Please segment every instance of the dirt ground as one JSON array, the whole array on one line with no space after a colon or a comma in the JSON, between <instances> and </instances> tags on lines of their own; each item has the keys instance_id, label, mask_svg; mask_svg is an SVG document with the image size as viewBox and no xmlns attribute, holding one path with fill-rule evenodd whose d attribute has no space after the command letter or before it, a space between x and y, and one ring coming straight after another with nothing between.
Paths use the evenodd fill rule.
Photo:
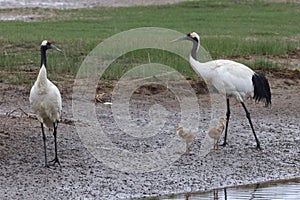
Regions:
<instances>
[{"instance_id":1,"label":"dirt ground","mask_svg":"<svg viewBox=\"0 0 300 200\"><path fill-rule=\"evenodd\" d=\"M196 140L191 144L192 156L184 155L182 151L177 160L158 170L140 173L121 171L115 170L114 166L109 166L94 157L85 145L74 124L72 109L72 86L59 85L63 98L63 119L58 128L58 152L62 167L45 168L40 123L35 119L22 115L20 109L10 115L6 115L19 107L27 113L31 113L28 99L30 88L26 86L17 86L0 83L0 199L129 199L205 190L229 186L292 178L300 178L300 138L299 121L300 77L299 72L289 73L280 70L268 75L272 90L272 108L264 108L262 103L258 104L250 100L246 102L252 117L253 123L262 147L261 151L255 149L255 141L241 106L232 101L232 114L229 128L228 145L220 148L217 152L211 149L207 155L201 157L199 153L204 137L207 133L212 111L209 94L204 93L205 89L203 85L196 82L191 83L197 93L200 115L199 130L196 134ZM161 111L167 113L168 119L160 132L149 138L136 139L120 131L112 115L111 107L100 103L95 104L98 121L105 130L112 142L120 148L132 152L140 152L145 153L155 151L167 145L171 139L176 137L174 130L180 121L180 112L178 100L171 92L163 88L144 87L135 92L130 101L130 111L134 121L143 125L149 122L149 111L152 105L159 104L166 108ZM50 132L47 136L47 148L50 160L53 156L54 148L52 135ZM101 83L101 88L97 93L110 93L112 88L105 83ZM20 19L14 14L9 13L3 18L14 19ZM121 1L127 3L136 1Z\"/></svg>"},{"instance_id":2,"label":"dirt ground","mask_svg":"<svg viewBox=\"0 0 300 200\"><path fill-rule=\"evenodd\" d=\"M44 168L43 148L39 121L21 114L19 110L9 116L6 114L20 107L26 112L31 113L28 98L30 88L21 86L1 85L0 115L0 156L1 172L0 181L1 185L0 192L0 199L79 199L126 199L196 191L202 191L215 188L281 179L300 177L300 142L299 117L300 82L298 73L291 73L277 72L276 76L268 74L272 90L272 108L264 108L262 103L258 104L250 100L246 104L251 114L256 132L263 148L261 151L255 149L255 141L241 106L232 101L232 116L229 127L228 146L220 148L217 152L211 149L207 155L199 157L199 151L211 117L210 95L204 93L195 81L191 84L198 93L198 99L201 116L196 139L191 145L192 155L188 156L182 153L177 160L157 171L139 173L118 171L93 157L84 144L75 127L73 121L71 92L63 92L63 122L59 124L58 135L59 156L61 160L61 167ZM178 100L168 89L155 87L141 87L132 96L130 102L130 112L136 123L148 124L151 105L158 104L162 105L168 113L168 120L160 132L152 137L139 139L133 138L119 130L112 115L111 107L100 103L96 103L96 111L99 122L109 136L113 143L130 152L149 152L154 151L167 145L171 138L177 137L174 131L180 120L180 112ZM54 148L52 135L50 132L47 136L49 158L53 157ZM112 87L103 87L108 83L101 83L102 88L98 92L111 93ZM60 85L61 91L70 91L69 87Z\"/></svg>"}]
</instances>

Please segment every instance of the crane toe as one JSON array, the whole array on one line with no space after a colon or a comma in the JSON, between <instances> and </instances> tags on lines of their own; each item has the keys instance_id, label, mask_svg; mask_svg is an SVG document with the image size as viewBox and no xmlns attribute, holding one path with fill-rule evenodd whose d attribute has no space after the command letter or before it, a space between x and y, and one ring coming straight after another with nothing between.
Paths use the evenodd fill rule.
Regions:
<instances>
[{"instance_id":1,"label":"crane toe","mask_svg":"<svg viewBox=\"0 0 300 200\"><path fill-rule=\"evenodd\" d=\"M256 149L258 150L262 150L262 149L260 145L261 144L257 144Z\"/></svg>"},{"instance_id":2,"label":"crane toe","mask_svg":"<svg viewBox=\"0 0 300 200\"><path fill-rule=\"evenodd\" d=\"M55 157L52 161L49 161L49 163L51 166L55 166L56 162L60 168L61 167L60 162L58 158L59 157Z\"/></svg>"},{"instance_id":3,"label":"crane toe","mask_svg":"<svg viewBox=\"0 0 300 200\"><path fill-rule=\"evenodd\" d=\"M222 146L225 147L228 143L227 142L224 142L218 146Z\"/></svg>"}]
</instances>

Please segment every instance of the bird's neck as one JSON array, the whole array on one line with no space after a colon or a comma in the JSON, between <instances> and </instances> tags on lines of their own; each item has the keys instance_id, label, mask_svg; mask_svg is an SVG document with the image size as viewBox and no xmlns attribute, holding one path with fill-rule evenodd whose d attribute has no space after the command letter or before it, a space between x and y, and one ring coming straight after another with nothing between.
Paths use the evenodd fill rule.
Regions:
<instances>
[{"instance_id":1,"label":"bird's neck","mask_svg":"<svg viewBox=\"0 0 300 200\"><path fill-rule=\"evenodd\" d=\"M47 79L46 62L46 49L45 47L41 47L41 62L40 69L37 79L36 83L37 82L38 87L43 88L47 83Z\"/></svg>"},{"instance_id":2,"label":"bird's neck","mask_svg":"<svg viewBox=\"0 0 300 200\"><path fill-rule=\"evenodd\" d=\"M178 131L178 135L181 136L182 136L184 131L182 130L184 129L181 129Z\"/></svg>"},{"instance_id":3,"label":"bird's neck","mask_svg":"<svg viewBox=\"0 0 300 200\"><path fill-rule=\"evenodd\" d=\"M194 71L206 81L208 81L212 78L210 73L215 67L215 63L213 62L209 62L201 63L201 62L197 60L197 53L199 49L201 43L194 40L193 39L193 44L190 56L190 64Z\"/></svg>"},{"instance_id":4,"label":"bird's neck","mask_svg":"<svg viewBox=\"0 0 300 200\"><path fill-rule=\"evenodd\" d=\"M199 49L199 44L200 46L199 42L198 42L194 40L193 39L193 44L191 52L191 57L195 60L197 61L197 53Z\"/></svg>"},{"instance_id":5,"label":"bird's neck","mask_svg":"<svg viewBox=\"0 0 300 200\"><path fill-rule=\"evenodd\" d=\"M46 57L46 49L42 48L41 49L41 63L40 67L42 67L44 65L46 67L47 58Z\"/></svg>"},{"instance_id":6,"label":"bird's neck","mask_svg":"<svg viewBox=\"0 0 300 200\"><path fill-rule=\"evenodd\" d=\"M225 123L222 119L222 121L220 121L221 125L220 127L221 131L223 131L225 127Z\"/></svg>"},{"instance_id":7,"label":"bird's neck","mask_svg":"<svg viewBox=\"0 0 300 200\"><path fill-rule=\"evenodd\" d=\"M46 65L42 65L39 72L37 79L37 86L40 88L42 88L46 86L47 84L47 72L45 66Z\"/></svg>"},{"instance_id":8,"label":"bird's neck","mask_svg":"<svg viewBox=\"0 0 300 200\"><path fill-rule=\"evenodd\" d=\"M223 120L218 121L222 124L221 125L225 126L225 121Z\"/></svg>"},{"instance_id":9,"label":"bird's neck","mask_svg":"<svg viewBox=\"0 0 300 200\"><path fill-rule=\"evenodd\" d=\"M202 63L195 59L194 58L191 54L190 56L190 60L189 58L190 64L191 66L196 73L206 81L209 81L211 78L211 73L210 73L212 69L212 67L210 63Z\"/></svg>"}]
</instances>

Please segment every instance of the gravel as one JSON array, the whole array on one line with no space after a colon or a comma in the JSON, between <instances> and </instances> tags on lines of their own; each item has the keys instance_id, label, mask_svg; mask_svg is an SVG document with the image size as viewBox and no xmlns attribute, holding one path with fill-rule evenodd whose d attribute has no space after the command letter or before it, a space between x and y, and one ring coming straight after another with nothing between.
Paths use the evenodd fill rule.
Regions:
<instances>
[{"instance_id":1,"label":"gravel","mask_svg":"<svg viewBox=\"0 0 300 200\"><path fill-rule=\"evenodd\" d=\"M300 109L297 103L299 99L300 89L297 79L293 85L285 85L283 79L271 79L273 98L272 108L263 108L263 104L257 104L249 100L246 104L252 115L253 123L262 147L261 151L255 149L255 141L241 106L232 102L232 116L229 127L228 146L222 147L217 151L212 150L212 145L207 154L200 153L210 121L212 109L209 94L198 94L199 107L201 115L196 139L191 145L191 150L193 154L189 156L184 154L184 145L179 145L174 155L179 155L173 161L162 167L152 171L141 167L139 172L130 169L117 170L120 160L115 160L115 165L107 165L104 160L95 158L72 123L61 123L58 128L59 154L62 166L48 169L43 167L44 162L42 140L38 121L25 117L15 117L9 117L2 114L19 107L30 113L27 89L4 86L3 100L1 102L0 139L0 160L1 168L0 185L0 199L7 199L117 199L127 199L138 198L195 191L205 191L215 188L239 185L282 179L299 177L300 173L299 168L300 164L299 113ZM172 95L170 91L163 91L156 93L135 93L132 97L130 103L130 110L133 121L141 121L141 126L146 125L149 120L149 111L151 105L158 104L163 105L169 117L163 128L151 137L135 138L121 131L111 113L111 106L96 103L96 111L100 126L108 136L114 146L108 147L107 152L117 147L133 154L138 152L143 155L164 148L172 140L182 142L174 131L180 120L177 100ZM64 118L72 119L70 94L64 94ZM52 134L48 134L48 150L50 159L54 151ZM118 155L106 154L107 158L114 160ZM77 126L87 126L78 121ZM125 159L129 166L131 162Z\"/></svg>"}]
</instances>

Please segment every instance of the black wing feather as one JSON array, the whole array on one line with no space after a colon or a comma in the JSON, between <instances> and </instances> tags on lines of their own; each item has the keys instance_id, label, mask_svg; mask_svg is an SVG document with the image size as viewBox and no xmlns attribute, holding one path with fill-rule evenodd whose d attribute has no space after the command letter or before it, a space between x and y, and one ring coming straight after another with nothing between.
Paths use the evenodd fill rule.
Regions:
<instances>
[{"instance_id":1,"label":"black wing feather","mask_svg":"<svg viewBox=\"0 0 300 200\"><path fill-rule=\"evenodd\" d=\"M264 99L266 100L265 105L267 108L270 104L271 106L271 93L269 84L268 79L263 75L265 74L258 73L254 73L253 77L252 75L252 80L254 88L254 94L253 98L258 102L262 99Z\"/></svg>"}]
</instances>

